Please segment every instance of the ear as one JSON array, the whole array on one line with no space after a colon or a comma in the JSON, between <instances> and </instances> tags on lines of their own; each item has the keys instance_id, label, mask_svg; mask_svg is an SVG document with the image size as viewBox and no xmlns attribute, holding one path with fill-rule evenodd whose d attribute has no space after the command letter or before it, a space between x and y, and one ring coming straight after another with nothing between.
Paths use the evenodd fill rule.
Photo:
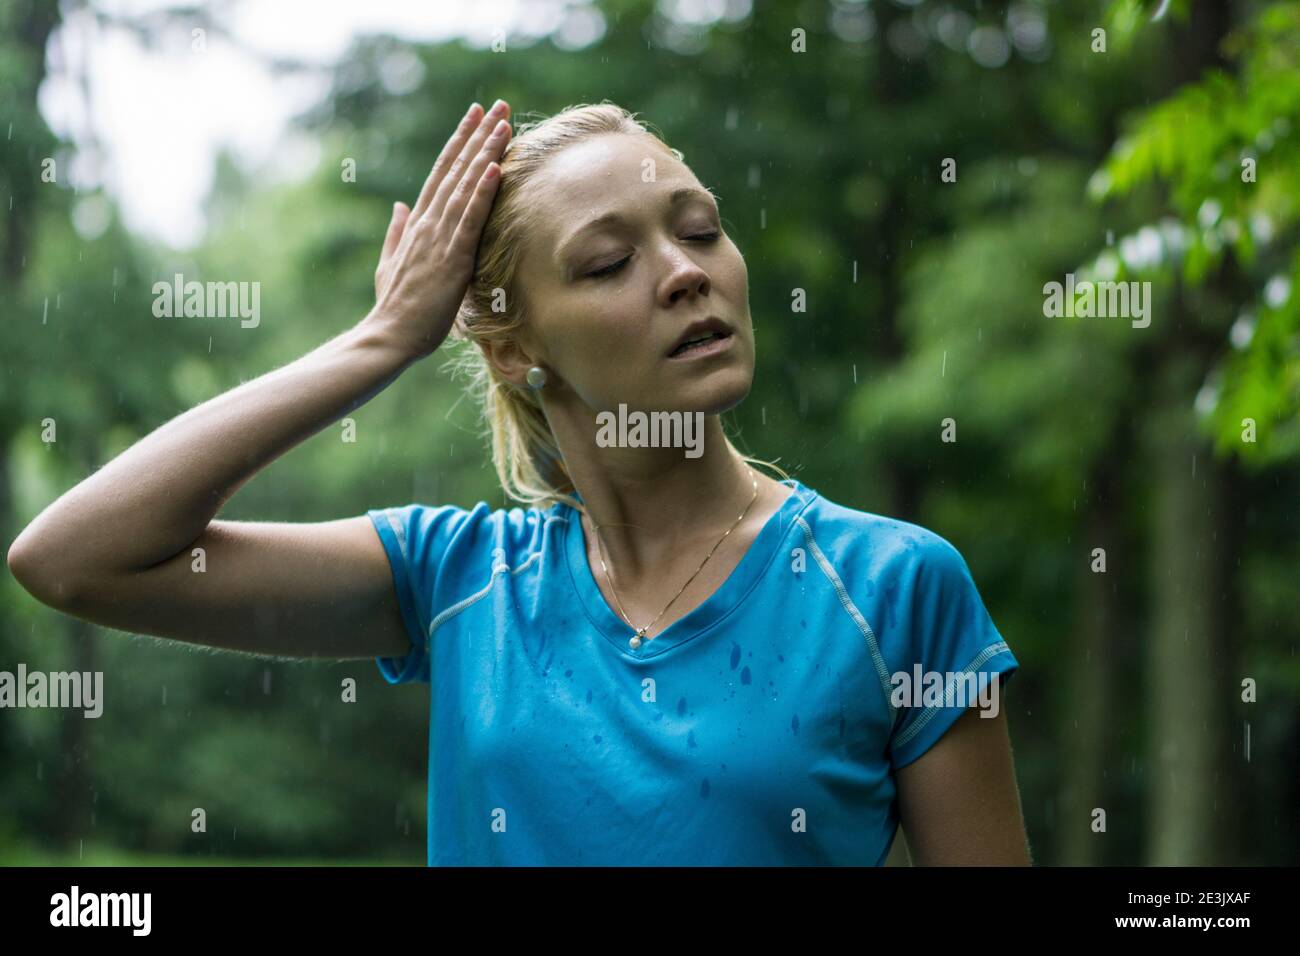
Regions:
<instances>
[{"instance_id":1,"label":"ear","mask_svg":"<svg viewBox=\"0 0 1300 956\"><path fill-rule=\"evenodd\" d=\"M528 388L526 378L527 370L537 363L519 342L512 339L504 342L483 341L478 344L486 359L501 378L520 388Z\"/></svg>"}]
</instances>

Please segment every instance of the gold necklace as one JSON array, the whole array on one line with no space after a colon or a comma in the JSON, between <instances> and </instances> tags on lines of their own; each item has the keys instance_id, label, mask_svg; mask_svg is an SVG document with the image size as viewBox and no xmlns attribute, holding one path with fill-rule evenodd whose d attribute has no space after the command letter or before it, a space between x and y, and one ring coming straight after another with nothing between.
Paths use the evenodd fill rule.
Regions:
<instances>
[{"instance_id":1,"label":"gold necklace","mask_svg":"<svg viewBox=\"0 0 1300 956\"><path fill-rule=\"evenodd\" d=\"M651 622L640 628L632 624L621 604L604 558L603 540L598 527L593 521L592 525L596 533L599 554L603 570L621 614L636 633L628 643L633 650L639 648L644 640L654 640L645 637L646 631L657 622L697 575L725 539L744 518L757 498L757 481L752 469L747 466L753 483L753 494L749 503L741 514L714 546L701 564L677 593Z\"/></svg>"}]
</instances>

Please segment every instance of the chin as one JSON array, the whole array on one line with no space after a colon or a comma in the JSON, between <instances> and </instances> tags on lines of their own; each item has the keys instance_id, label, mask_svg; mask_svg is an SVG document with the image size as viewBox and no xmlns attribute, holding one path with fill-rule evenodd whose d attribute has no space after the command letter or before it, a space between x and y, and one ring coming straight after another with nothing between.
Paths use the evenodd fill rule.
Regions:
<instances>
[{"instance_id":1,"label":"chin","mask_svg":"<svg viewBox=\"0 0 1300 956\"><path fill-rule=\"evenodd\" d=\"M751 389L753 378L752 370L728 369L704 376L700 381L682 390L672 407L684 411L711 414L723 414L740 404L748 395Z\"/></svg>"}]
</instances>

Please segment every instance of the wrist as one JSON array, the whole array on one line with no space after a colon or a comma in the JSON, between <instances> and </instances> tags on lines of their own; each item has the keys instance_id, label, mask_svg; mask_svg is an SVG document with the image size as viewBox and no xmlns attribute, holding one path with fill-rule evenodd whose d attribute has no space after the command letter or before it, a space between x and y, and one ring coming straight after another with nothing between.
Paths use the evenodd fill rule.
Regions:
<instances>
[{"instance_id":1,"label":"wrist","mask_svg":"<svg viewBox=\"0 0 1300 956\"><path fill-rule=\"evenodd\" d=\"M365 316L357 325L354 330L359 343L386 354L404 368L435 351L420 343L413 342L408 330L404 329L401 323L374 309Z\"/></svg>"}]
</instances>

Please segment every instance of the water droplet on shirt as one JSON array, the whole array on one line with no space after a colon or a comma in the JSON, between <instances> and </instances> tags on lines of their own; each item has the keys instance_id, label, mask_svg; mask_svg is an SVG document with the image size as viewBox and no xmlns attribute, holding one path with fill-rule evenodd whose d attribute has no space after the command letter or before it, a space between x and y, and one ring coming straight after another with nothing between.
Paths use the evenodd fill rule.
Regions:
<instances>
[{"instance_id":1,"label":"water droplet on shirt","mask_svg":"<svg viewBox=\"0 0 1300 956\"><path fill-rule=\"evenodd\" d=\"M898 587L892 584L885 588L885 597L887 617L886 627L892 628L896 626L895 613Z\"/></svg>"}]
</instances>

